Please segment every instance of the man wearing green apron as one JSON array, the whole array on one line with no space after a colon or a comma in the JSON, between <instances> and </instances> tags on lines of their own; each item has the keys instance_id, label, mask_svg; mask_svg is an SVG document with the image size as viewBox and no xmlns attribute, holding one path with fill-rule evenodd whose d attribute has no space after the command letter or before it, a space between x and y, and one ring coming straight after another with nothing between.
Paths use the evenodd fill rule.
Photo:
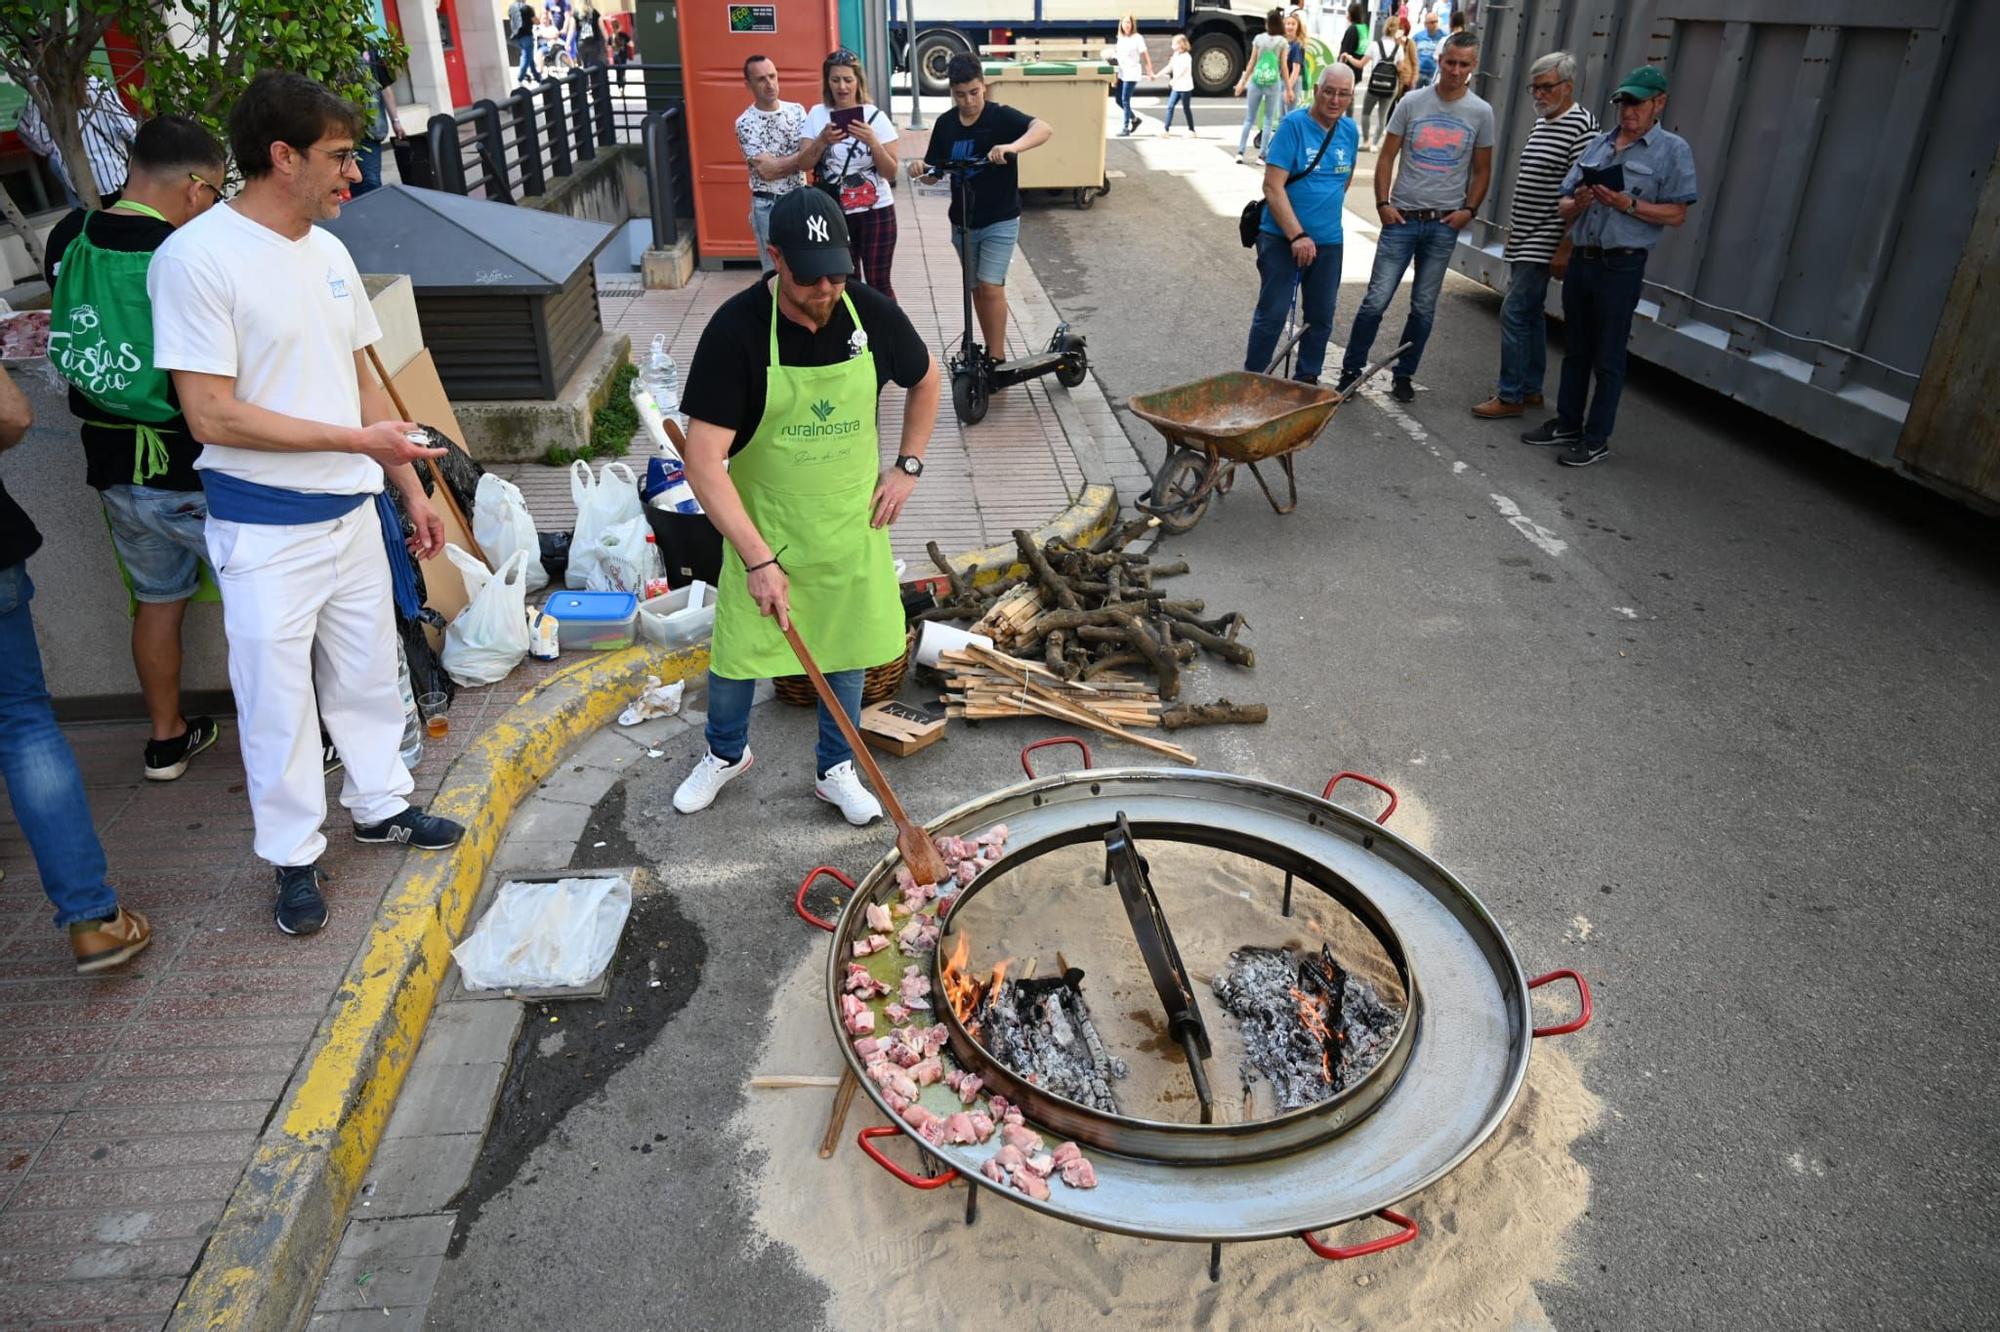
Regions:
<instances>
[{"instance_id":1,"label":"man wearing green apron","mask_svg":"<svg viewBox=\"0 0 2000 1332\"><path fill-rule=\"evenodd\" d=\"M709 807L723 786L750 767L749 714L755 682L802 669L781 629L795 627L850 717L858 717L864 672L904 652L905 624L887 533L916 484L940 397L938 368L912 324L891 299L849 277L854 268L840 205L819 189L799 189L781 198L771 214L769 245L776 273L722 304L701 335L681 402L689 420L686 463L689 482L725 542L709 680L707 752L674 794L675 809L687 815ZM881 817L881 807L855 774L852 752L823 704L820 709L814 794L857 826ZM885 471L879 453L876 414L880 387L891 380L908 390L899 454Z\"/></svg>"},{"instance_id":2,"label":"man wearing green apron","mask_svg":"<svg viewBox=\"0 0 2000 1332\"><path fill-rule=\"evenodd\" d=\"M203 485L193 465L203 446L191 436L168 374L153 365L153 326L147 279L154 251L177 230L219 200L226 162L222 146L203 126L185 117L164 114L142 124L130 145L129 175L122 193L102 211L76 210L56 224L45 248L45 275L52 289L50 360L69 383L69 409L80 421L87 483L99 491L113 543L135 602L130 648L152 729L144 755L144 776L160 782L181 776L192 757L215 743L219 728L212 717L184 717L180 700L181 626L188 601L201 585L207 511Z\"/></svg>"}]
</instances>

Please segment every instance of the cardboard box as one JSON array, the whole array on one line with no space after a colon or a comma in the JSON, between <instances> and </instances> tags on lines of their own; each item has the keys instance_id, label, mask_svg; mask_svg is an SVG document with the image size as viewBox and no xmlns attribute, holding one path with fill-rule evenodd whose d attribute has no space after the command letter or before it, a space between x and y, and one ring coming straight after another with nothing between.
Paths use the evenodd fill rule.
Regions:
<instances>
[{"instance_id":1,"label":"cardboard box","mask_svg":"<svg viewBox=\"0 0 2000 1332\"><path fill-rule=\"evenodd\" d=\"M901 757L910 755L942 739L946 723L944 709L940 706L913 704L893 700L868 706L860 715L860 728L864 738L871 747Z\"/></svg>"}]
</instances>

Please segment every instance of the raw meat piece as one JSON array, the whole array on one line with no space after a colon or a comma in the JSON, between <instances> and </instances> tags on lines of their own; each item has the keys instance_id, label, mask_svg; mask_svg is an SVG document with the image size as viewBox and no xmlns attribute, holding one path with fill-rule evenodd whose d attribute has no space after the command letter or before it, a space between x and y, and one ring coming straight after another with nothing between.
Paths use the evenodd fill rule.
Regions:
<instances>
[{"instance_id":1,"label":"raw meat piece","mask_svg":"<svg viewBox=\"0 0 2000 1332\"><path fill-rule=\"evenodd\" d=\"M1050 1196L1050 1189L1045 1179L1029 1171L1021 1171L1010 1174L1010 1186L1035 1200L1047 1200Z\"/></svg>"},{"instance_id":2,"label":"raw meat piece","mask_svg":"<svg viewBox=\"0 0 2000 1332\"><path fill-rule=\"evenodd\" d=\"M909 1102L892 1090L884 1089L883 1099L894 1114L902 1115L909 1107Z\"/></svg>"},{"instance_id":3,"label":"raw meat piece","mask_svg":"<svg viewBox=\"0 0 2000 1332\"><path fill-rule=\"evenodd\" d=\"M879 903L872 903L867 906L865 913L866 921L870 929L878 931L889 931L892 927L892 918L888 907Z\"/></svg>"},{"instance_id":4,"label":"raw meat piece","mask_svg":"<svg viewBox=\"0 0 2000 1332\"><path fill-rule=\"evenodd\" d=\"M885 1006L884 1012L892 1024L899 1027L908 1020L909 1012L906 1006L896 1002L892 1002Z\"/></svg>"},{"instance_id":5,"label":"raw meat piece","mask_svg":"<svg viewBox=\"0 0 2000 1332\"><path fill-rule=\"evenodd\" d=\"M952 1091L957 1092L963 1079L968 1075L957 1067L945 1068L942 1079L945 1086Z\"/></svg>"},{"instance_id":6,"label":"raw meat piece","mask_svg":"<svg viewBox=\"0 0 2000 1332\"><path fill-rule=\"evenodd\" d=\"M991 1158L1011 1174L1026 1171L1026 1158L1019 1149L1011 1145L1005 1145Z\"/></svg>"},{"instance_id":7,"label":"raw meat piece","mask_svg":"<svg viewBox=\"0 0 2000 1332\"><path fill-rule=\"evenodd\" d=\"M851 995L844 994L839 997L839 1007L843 1018L850 1018L866 1009L865 1003Z\"/></svg>"},{"instance_id":8,"label":"raw meat piece","mask_svg":"<svg viewBox=\"0 0 2000 1332\"><path fill-rule=\"evenodd\" d=\"M902 1002L906 1009L914 1011L931 1012L932 1005L928 997L913 997L906 997Z\"/></svg>"},{"instance_id":9,"label":"raw meat piece","mask_svg":"<svg viewBox=\"0 0 2000 1332\"><path fill-rule=\"evenodd\" d=\"M15 359L27 359L46 355L50 338L50 311L23 311L0 319L0 358Z\"/></svg>"},{"instance_id":10,"label":"raw meat piece","mask_svg":"<svg viewBox=\"0 0 2000 1332\"><path fill-rule=\"evenodd\" d=\"M949 862L965 859L972 853L971 846L965 839L953 835L934 839L934 844L941 858Z\"/></svg>"},{"instance_id":11,"label":"raw meat piece","mask_svg":"<svg viewBox=\"0 0 2000 1332\"><path fill-rule=\"evenodd\" d=\"M947 1135L945 1121L934 1119L922 1126L918 1131L919 1136L927 1143L933 1146L942 1146L947 1140Z\"/></svg>"},{"instance_id":12,"label":"raw meat piece","mask_svg":"<svg viewBox=\"0 0 2000 1332\"><path fill-rule=\"evenodd\" d=\"M968 1118L977 1142L983 1143L993 1136L995 1129L993 1121L986 1115L976 1111L968 1112Z\"/></svg>"},{"instance_id":13,"label":"raw meat piece","mask_svg":"<svg viewBox=\"0 0 2000 1332\"><path fill-rule=\"evenodd\" d=\"M960 1097L962 1103L969 1106L974 1103L983 1087L983 1079L975 1075L966 1074L954 1089Z\"/></svg>"},{"instance_id":14,"label":"raw meat piece","mask_svg":"<svg viewBox=\"0 0 2000 1332\"><path fill-rule=\"evenodd\" d=\"M860 1000L888 993L890 987L884 982L879 981L869 974L866 968L857 963L849 963L843 989Z\"/></svg>"},{"instance_id":15,"label":"raw meat piece","mask_svg":"<svg viewBox=\"0 0 2000 1332\"><path fill-rule=\"evenodd\" d=\"M1093 1166L1088 1160L1078 1157L1060 1166L1060 1177L1066 1185L1081 1189L1093 1188L1098 1185Z\"/></svg>"},{"instance_id":16,"label":"raw meat piece","mask_svg":"<svg viewBox=\"0 0 2000 1332\"><path fill-rule=\"evenodd\" d=\"M896 1070L891 1073L889 1081L884 1085L884 1089L912 1102L916 1101L921 1094L919 1085L902 1070Z\"/></svg>"},{"instance_id":17,"label":"raw meat piece","mask_svg":"<svg viewBox=\"0 0 2000 1332\"><path fill-rule=\"evenodd\" d=\"M1071 1161L1083 1158L1080 1148L1073 1141L1065 1141L1056 1147L1053 1153L1053 1162L1059 1168Z\"/></svg>"},{"instance_id":18,"label":"raw meat piece","mask_svg":"<svg viewBox=\"0 0 2000 1332\"><path fill-rule=\"evenodd\" d=\"M900 995L902 1003L907 1007L918 1007L929 1009L930 1005L925 997L931 993L931 983L928 977L922 975L916 966L907 967L900 983Z\"/></svg>"},{"instance_id":19,"label":"raw meat piece","mask_svg":"<svg viewBox=\"0 0 2000 1332\"><path fill-rule=\"evenodd\" d=\"M1043 1141L1039 1135L1010 1116L1009 1120L1003 1124L1000 1131L1003 1141L1009 1145L1019 1148L1024 1154L1039 1152L1043 1147Z\"/></svg>"},{"instance_id":20,"label":"raw meat piece","mask_svg":"<svg viewBox=\"0 0 2000 1332\"><path fill-rule=\"evenodd\" d=\"M1010 1106L1005 1113L1002 1120L1003 1126L1021 1126L1025 1123L1022 1111L1017 1107Z\"/></svg>"},{"instance_id":21,"label":"raw meat piece","mask_svg":"<svg viewBox=\"0 0 2000 1332\"><path fill-rule=\"evenodd\" d=\"M937 894L937 913L940 918L947 915L951 907L959 897L959 893L955 891L941 893Z\"/></svg>"},{"instance_id":22,"label":"raw meat piece","mask_svg":"<svg viewBox=\"0 0 2000 1332\"><path fill-rule=\"evenodd\" d=\"M885 1043L882 1038L868 1037L854 1041L855 1052L863 1059L864 1063L873 1062L881 1053Z\"/></svg>"},{"instance_id":23,"label":"raw meat piece","mask_svg":"<svg viewBox=\"0 0 2000 1332\"><path fill-rule=\"evenodd\" d=\"M1051 1155L1045 1152L1032 1156L1027 1163L1027 1168L1029 1172L1045 1179L1054 1172L1055 1166Z\"/></svg>"},{"instance_id":24,"label":"raw meat piece","mask_svg":"<svg viewBox=\"0 0 2000 1332\"><path fill-rule=\"evenodd\" d=\"M885 1049L885 1057L889 1062L906 1069L914 1066L922 1060L921 1050L914 1050L899 1040Z\"/></svg>"},{"instance_id":25,"label":"raw meat piece","mask_svg":"<svg viewBox=\"0 0 2000 1332\"><path fill-rule=\"evenodd\" d=\"M911 920L898 935L899 949L906 955L914 955L934 951L940 930L939 924L933 919L919 917Z\"/></svg>"},{"instance_id":26,"label":"raw meat piece","mask_svg":"<svg viewBox=\"0 0 2000 1332\"><path fill-rule=\"evenodd\" d=\"M942 1067L940 1059L932 1055L909 1068L909 1074L919 1086L929 1086L939 1081L942 1076Z\"/></svg>"},{"instance_id":27,"label":"raw meat piece","mask_svg":"<svg viewBox=\"0 0 2000 1332\"><path fill-rule=\"evenodd\" d=\"M856 957L866 956L889 947L890 941L886 934L872 934L863 939L853 942L853 952Z\"/></svg>"},{"instance_id":28,"label":"raw meat piece","mask_svg":"<svg viewBox=\"0 0 2000 1332\"><path fill-rule=\"evenodd\" d=\"M981 1165L981 1175L997 1183L1005 1185L1008 1179L1005 1169L999 1165L995 1159L990 1158Z\"/></svg>"},{"instance_id":29,"label":"raw meat piece","mask_svg":"<svg viewBox=\"0 0 2000 1332\"><path fill-rule=\"evenodd\" d=\"M895 878L897 886L899 892L907 893L916 886L914 878L907 866L898 866L895 872Z\"/></svg>"},{"instance_id":30,"label":"raw meat piece","mask_svg":"<svg viewBox=\"0 0 2000 1332\"><path fill-rule=\"evenodd\" d=\"M944 1140L950 1143L960 1145L969 1145L976 1141L969 1116L962 1111L947 1116L943 1122Z\"/></svg>"},{"instance_id":31,"label":"raw meat piece","mask_svg":"<svg viewBox=\"0 0 2000 1332\"><path fill-rule=\"evenodd\" d=\"M848 1017L845 1021L845 1029L852 1035L868 1035L874 1032L876 1025L875 1014L864 1007L862 1011Z\"/></svg>"},{"instance_id":32,"label":"raw meat piece","mask_svg":"<svg viewBox=\"0 0 2000 1332\"><path fill-rule=\"evenodd\" d=\"M865 1075L880 1087L886 1088L897 1071L895 1066L887 1061L878 1059L867 1064L865 1068Z\"/></svg>"},{"instance_id":33,"label":"raw meat piece","mask_svg":"<svg viewBox=\"0 0 2000 1332\"><path fill-rule=\"evenodd\" d=\"M968 885L978 874L982 867L981 863L975 860L967 859L958 862L953 873L953 877L960 886Z\"/></svg>"},{"instance_id":34,"label":"raw meat piece","mask_svg":"<svg viewBox=\"0 0 2000 1332\"><path fill-rule=\"evenodd\" d=\"M914 1103L914 1098L909 1098L913 1101L905 1109L898 1112L911 1127L920 1131L927 1125L935 1122L942 1123L942 1118L919 1103Z\"/></svg>"},{"instance_id":35,"label":"raw meat piece","mask_svg":"<svg viewBox=\"0 0 2000 1332\"><path fill-rule=\"evenodd\" d=\"M995 1094L989 1098L989 1112L996 1122L1004 1120L1013 1110L1011 1103L1002 1096Z\"/></svg>"},{"instance_id":36,"label":"raw meat piece","mask_svg":"<svg viewBox=\"0 0 2000 1332\"><path fill-rule=\"evenodd\" d=\"M922 1030L923 1050L926 1055L938 1054L945 1046L949 1038L949 1032L942 1023L936 1023Z\"/></svg>"},{"instance_id":37,"label":"raw meat piece","mask_svg":"<svg viewBox=\"0 0 2000 1332\"><path fill-rule=\"evenodd\" d=\"M976 845L987 846L1004 847L1009 835L1009 828L1005 823L994 825L977 835L974 840Z\"/></svg>"}]
</instances>

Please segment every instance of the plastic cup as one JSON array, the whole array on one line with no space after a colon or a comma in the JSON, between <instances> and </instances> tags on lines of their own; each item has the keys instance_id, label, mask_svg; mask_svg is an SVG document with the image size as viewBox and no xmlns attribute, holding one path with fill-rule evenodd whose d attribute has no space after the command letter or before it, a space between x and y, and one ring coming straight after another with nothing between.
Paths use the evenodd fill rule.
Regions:
<instances>
[{"instance_id":1,"label":"plastic cup","mask_svg":"<svg viewBox=\"0 0 2000 1332\"><path fill-rule=\"evenodd\" d=\"M974 643L990 650L994 645L990 637L971 633L955 626L936 621L925 621L918 642L915 655L917 664L935 669L942 653L956 651Z\"/></svg>"},{"instance_id":2,"label":"plastic cup","mask_svg":"<svg viewBox=\"0 0 2000 1332\"><path fill-rule=\"evenodd\" d=\"M449 703L447 695L442 692L431 692L419 696L416 701L427 735L433 738L440 738L448 734L449 722L447 714Z\"/></svg>"}]
</instances>

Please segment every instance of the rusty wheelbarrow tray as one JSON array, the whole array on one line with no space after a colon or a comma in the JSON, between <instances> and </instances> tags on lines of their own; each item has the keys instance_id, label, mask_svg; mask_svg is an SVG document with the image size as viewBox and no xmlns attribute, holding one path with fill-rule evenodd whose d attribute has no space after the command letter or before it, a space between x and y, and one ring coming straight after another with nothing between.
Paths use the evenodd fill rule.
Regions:
<instances>
[{"instance_id":1,"label":"rusty wheelbarrow tray","mask_svg":"<svg viewBox=\"0 0 2000 1332\"><path fill-rule=\"evenodd\" d=\"M1169 449L1148 497L1135 502L1135 508L1158 517L1164 530L1177 533L1189 531L1204 515L1210 495L1229 492L1237 465L1247 465L1275 511L1286 515L1296 509L1297 495L1293 455L1313 444L1338 409L1400 352L1401 348L1368 367L1346 392L1249 371L1233 371L1127 399L1130 410L1165 436ZM1259 463L1276 459L1285 476L1289 493L1281 502L1257 467Z\"/></svg>"}]
</instances>

